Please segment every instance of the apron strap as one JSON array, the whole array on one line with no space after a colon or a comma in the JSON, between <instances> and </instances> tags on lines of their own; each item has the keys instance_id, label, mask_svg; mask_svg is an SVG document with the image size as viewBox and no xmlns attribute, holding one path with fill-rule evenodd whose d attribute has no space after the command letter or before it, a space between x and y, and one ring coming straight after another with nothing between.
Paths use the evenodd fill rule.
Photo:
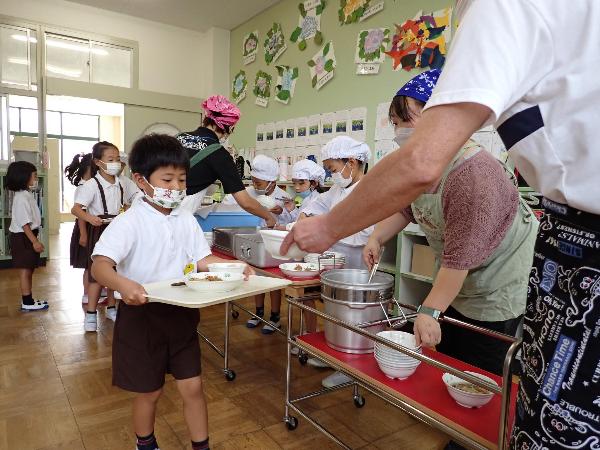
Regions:
<instances>
[{"instance_id":1,"label":"apron strap","mask_svg":"<svg viewBox=\"0 0 600 450\"><path fill-rule=\"evenodd\" d=\"M94 176L93 178L96 182L98 186L101 198L101 200L104 212L104 215L108 216L108 211L106 199L104 191L98 179ZM121 189L121 195L122 193L122 187Z\"/></svg>"},{"instance_id":2,"label":"apron strap","mask_svg":"<svg viewBox=\"0 0 600 450\"><path fill-rule=\"evenodd\" d=\"M199 150L190 160L190 169L215 152L223 146L219 143L214 143L209 145L203 149Z\"/></svg>"},{"instance_id":3,"label":"apron strap","mask_svg":"<svg viewBox=\"0 0 600 450\"><path fill-rule=\"evenodd\" d=\"M124 191L123 187L119 181L118 183L120 190L120 208L122 208L124 204Z\"/></svg>"}]
</instances>

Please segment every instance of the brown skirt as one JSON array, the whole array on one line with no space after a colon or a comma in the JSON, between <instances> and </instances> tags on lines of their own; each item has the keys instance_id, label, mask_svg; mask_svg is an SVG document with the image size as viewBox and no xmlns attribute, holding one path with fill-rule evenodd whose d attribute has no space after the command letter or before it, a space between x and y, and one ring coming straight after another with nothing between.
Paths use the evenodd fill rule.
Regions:
<instances>
[{"instance_id":1,"label":"brown skirt","mask_svg":"<svg viewBox=\"0 0 600 450\"><path fill-rule=\"evenodd\" d=\"M199 310L158 303L152 303L139 306L131 306L121 302L118 309L113 338L112 357L113 384L123 389L134 392L154 392L164 385L166 373L171 373L175 379L181 380L199 376L201 372L201 355L197 329L199 321Z\"/></svg>"},{"instance_id":2,"label":"brown skirt","mask_svg":"<svg viewBox=\"0 0 600 450\"><path fill-rule=\"evenodd\" d=\"M104 224L100 226L94 226L88 223L87 226L88 239L87 246L87 263L86 267L88 270L88 278L89 282L96 283L96 280L92 276L91 270L92 262L91 258L95 246L102 234L109 224Z\"/></svg>"},{"instance_id":3,"label":"brown skirt","mask_svg":"<svg viewBox=\"0 0 600 450\"><path fill-rule=\"evenodd\" d=\"M40 266L40 253L38 253L33 249L33 245L24 232L16 233L11 232L9 237L10 243L13 268L35 269ZM37 238L38 235L38 229L32 231Z\"/></svg>"},{"instance_id":4,"label":"brown skirt","mask_svg":"<svg viewBox=\"0 0 600 450\"><path fill-rule=\"evenodd\" d=\"M79 224L79 219L76 219L74 227L71 238L70 247L70 265L74 268L80 268L85 269L87 268L88 260L89 259L87 245L85 248L79 244L80 235Z\"/></svg>"}]
</instances>

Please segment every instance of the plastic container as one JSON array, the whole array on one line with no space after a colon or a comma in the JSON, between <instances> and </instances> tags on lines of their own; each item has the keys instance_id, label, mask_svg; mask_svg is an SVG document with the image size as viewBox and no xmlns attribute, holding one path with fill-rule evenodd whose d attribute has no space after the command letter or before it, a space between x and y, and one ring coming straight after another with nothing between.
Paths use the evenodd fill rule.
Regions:
<instances>
[{"instance_id":1,"label":"plastic container","mask_svg":"<svg viewBox=\"0 0 600 450\"><path fill-rule=\"evenodd\" d=\"M210 232L217 227L255 227L260 226L262 219L247 212L212 212L204 219L199 216L195 216L203 232Z\"/></svg>"}]
</instances>

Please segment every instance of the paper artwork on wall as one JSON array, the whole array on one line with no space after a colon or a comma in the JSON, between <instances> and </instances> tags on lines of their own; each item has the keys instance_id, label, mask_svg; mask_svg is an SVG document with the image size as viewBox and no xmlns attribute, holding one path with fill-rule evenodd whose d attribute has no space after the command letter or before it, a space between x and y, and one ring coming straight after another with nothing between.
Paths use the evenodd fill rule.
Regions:
<instances>
[{"instance_id":1,"label":"paper artwork on wall","mask_svg":"<svg viewBox=\"0 0 600 450\"><path fill-rule=\"evenodd\" d=\"M285 121L278 121L276 122L275 123L275 149L278 149L283 147L284 146L285 132L286 125Z\"/></svg>"},{"instance_id":2,"label":"paper artwork on wall","mask_svg":"<svg viewBox=\"0 0 600 450\"><path fill-rule=\"evenodd\" d=\"M308 121L306 117L296 118L296 145L304 147L308 144Z\"/></svg>"},{"instance_id":3,"label":"paper artwork on wall","mask_svg":"<svg viewBox=\"0 0 600 450\"><path fill-rule=\"evenodd\" d=\"M271 75L261 70L259 70L256 75L255 79L255 83L253 91L256 97L255 104L262 107L267 107L271 93L271 89L272 77Z\"/></svg>"},{"instance_id":4,"label":"paper artwork on wall","mask_svg":"<svg viewBox=\"0 0 600 450\"><path fill-rule=\"evenodd\" d=\"M288 119L285 123L285 147L292 148L297 146L296 127L296 119Z\"/></svg>"},{"instance_id":5,"label":"paper artwork on wall","mask_svg":"<svg viewBox=\"0 0 600 450\"><path fill-rule=\"evenodd\" d=\"M293 97L297 80L299 75L299 71L298 67L281 66L276 66L278 74L277 81L275 88L275 100L276 100L287 105L292 97Z\"/></svg>"},{"instance_id":6,"label":"paper artwork on wall","mask_svg":"<svg viewBox=\"0 0 600 450\"><path fill-rule=\"evenodd\" d=\"M298 46L301 51L305 50L307 46L307 40L315 38L313 39L317 45L321 45L323 41L323 37L321 31L321 16L325 7L325 0L310 0L299 3L298 7L300 12L299 23L295 30L291 33L290 40L295 43L298 42Z\"/></svg>"},{"instance_id":7,"label":"paper artwork on wall","mask_svg":"<svg viewBox=\"0 0 600 450\"><path fill-rule=\"evenodd\" d=\"M382 140L393 140L395 136L394 127L389 118L389 109L390 105L389 101L384 103L380 103L377 108L375 135L375 141Z\"/></svg>"},{"instance_id":8,"label":"paper artwork on wall","mask_svg":"<svg viewBox=\"0 0 600 450\"><path fill-rule=\"evenodd\" d=\"M360 31L357 38L357 45L355 57L355 61L357 65L357 74L365 75L370 74L378 74L380 65L384 61L390 42L390 29L386 28L374 28Z\"/></svg>"},{"instance_id":9,"label":"paper artwork on wall","mask_svg":"<svg viewBox=\"0 0 600 450\"><path fill-rule=\"evenodd\" d=\"M265 128L264 124L258 124L256 127L256 142L255 146L256 150L263 150L265 147Z\"/></svg>"},{"instance_id":10,"label":"paper artwork on wall","mask_svg":"<svg viewBox=\"0 0 600 450\"><path fill-rule=\"evenodd\" d=\"M339 111L335 111L334 135L349 135L349 131L351 128L351 124L349 124L350 112L349 110L343 110Z\"/></svg>"},{"instance_id":11,"label":"paper artwork on wall","mask_svg":"<svg viewBox=\"0 0 600 450\"><path fill-rule=\"evenodd\" d=\"M398 149L398 145L392 140L380 140L375 142L374 151L374 163L376 164L382 159L397 149Z\"/></svg>"},{"instance_id":12,"label":"paper artwork on wall","mask_svg":"<svg viewBox=\"0 0 600 450\"><path fill-rule=\"evenodd\" d=\"M320 144L324 145L332 139L335 135L335 113L325 113L320 115Z\"/></svg>"},{"instance_id":13,"label":"paper artwork on wall","mask_svg":"<svg viewBox=\"0 0 600 450\"><path fill-rule=\"evenodd\" d=\"M282 27L279 23L273 23L273 25L267 33L264 43L264 47L265 61L268 65L276 61L284 53L287 48L285 42L285 38Z\"/></svg>"},{"instance_id":14,"label":"paper artwork on wall","mask_svg":"<svg viewBox=\"0 0 600 450\"><path fill-rule=\"evenodd\" d=\"M256 30L244 36L243 41L243 64L246 65L251 63L255 61L258 50L259 40L259 34L257 30Z\"/></svg>"},{"instance_id":15,"label":"paper artwork on wall","mask_svg":"<svg viewBox=\"0 0 600 450\"><path fill-rule=\"evenodd\" d=\"M308 117L308 133L309 131L308 141L307 145L309 146L320 145L320 124L321 119L320 114L316 114Z\"/></svg>"},{"instance_id":16,"label":"paper artwork on wall","mask_svg":"<svg viewBox=\"0 0 600 450\"><path fill-rule=\"evenodd\" d=\"M275 124L272 122L265 124L265 144L264 149L266 150L270 150L274 148L275 128Z\"/></svg>"},{"instance_id":17,"label":"paper artwork on wall","mask_svg":"<svg viewBox=\"0 0 600 450\"><path fill-rule=\"evenodd\" d=\"M424 16L421 11L412 19L407 20L401 25L396 25L396 32L392 39L392 47L386 53L392 58L394 71L402 69L409 71L415 68L441 68L445 61L445 57L451 37L451 24L452 8L449 7Z\"/></svg>"},{"instance_id":18,"label":"paper artwork on wall","mask_svg":"<svg viewBox=\"0 0 600 450\"><path fill-rule=\"evenodd\" d=\"M349 24L365 20L384 9L384 1L374 2L370 0L340 0L340 8L338 11L338 17L341 25Z\"/></svg>"},{"instance_id":19,"label":"paper artwork on wall","mask_svg":"<svg viewBox=\"0 0 600 450\"><path fill-rule=\"evenodd\" d=\"M367 107L358 107L360 108L355 108L350 111L350 117L351 125L350 136L359 141L365 142L366 138L366 129Z\"/></svg>"},{"instance_id":20,"label":"paper artwork on wall","mask_svg":"<svg viewBox=\"0 0 600 450\"><path fill-rule=\"evenodd\" d=\"M313 88L320 89L333 78L336 65L336 58L335 58L333 42L329 42L324 45L322 49L314 55L312 59L307 62L310 68L311 83Z\"/></svg>"},{"instance_id":21,"label":"paper artwork on wall","mask_svg":"<svg viewBox=\"0 0 600 450\"><path fill-rule=\"evenodd\" d=\"M247 93L247 87L248 83L245 71L240 70L235 76L232 82L232 92L231 96L233 101L238 104L246 97Z\"/></svg>"}]
</instances>

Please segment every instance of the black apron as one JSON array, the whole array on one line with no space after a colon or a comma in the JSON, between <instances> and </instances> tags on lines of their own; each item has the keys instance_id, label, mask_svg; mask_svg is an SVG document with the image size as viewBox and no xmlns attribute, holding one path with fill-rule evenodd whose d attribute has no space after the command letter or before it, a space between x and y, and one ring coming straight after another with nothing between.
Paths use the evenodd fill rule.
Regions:
<instances>
[{"instance_id":1,"label":"black apron","mask_svg":"<svg viewBox=\"0 0 600 450\"><path fill-rule=\"evenodd\" d=\"M600 449L600 216L587 213L544 199L545 214L540 223L528 291L527 307L523 326L522 375L518 395L516 420L510 447L521 450L566 449Z\"/></svg>"},{"instance_id":2,"label":"black apron","mask_svg":"<svg viewBox=\"0 0 600 450\"><path fill-rule=\"evenodd\" d=\"M98 241L106 228L110 223L110 222L116 215L109 214L104 190L101 184L97 178L93 177L97 184L99 189L103 209L103 213L97 217L108 221L99 226L94 226L88 222L87 226L88 238L87 246L88 256L87 267L90 282L96 282L91 273L92 260L91 258L95 245ZM124 204L124 193L122 185L118 183L120 190L120 208L122 208Z\"/></svg>"}]
</instances>

